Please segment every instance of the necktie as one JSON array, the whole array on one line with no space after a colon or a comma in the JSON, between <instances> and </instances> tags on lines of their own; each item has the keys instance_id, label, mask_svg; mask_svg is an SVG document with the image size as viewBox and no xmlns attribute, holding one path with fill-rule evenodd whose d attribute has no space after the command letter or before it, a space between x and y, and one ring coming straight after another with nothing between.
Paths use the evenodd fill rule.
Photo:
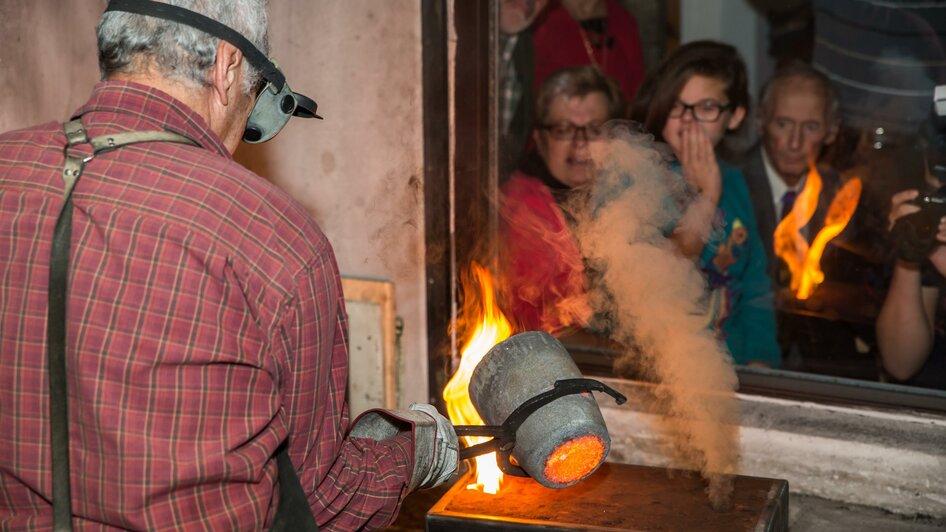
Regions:
<instances>
[{"instance_id":1,"label":"necktie","mask_svg":"<svg viewBox=\"0 0 946 532\"><path fill-rule=\"evenodd\" d=\"M798 194L795 190L787 190L783 195L781 201L781 210L779 219L782 220L790 213Z\"/></svg>"}]
</instances>

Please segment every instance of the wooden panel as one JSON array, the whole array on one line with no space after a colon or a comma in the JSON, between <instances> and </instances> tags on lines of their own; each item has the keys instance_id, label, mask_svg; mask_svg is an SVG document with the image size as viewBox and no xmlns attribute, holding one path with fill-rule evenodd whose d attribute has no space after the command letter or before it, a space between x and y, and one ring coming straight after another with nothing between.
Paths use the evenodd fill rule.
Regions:
<instances>
[{"instance_id":1,"label":"wooden panel","mask_svg":"<svg viewBox=\"0 0 946 532\"><path fill-rule=\"evenodd\" d=\"M390 282L343 277L342 282L346 303L349 307L350 323L350 363L349 388L357 390L364 387L352 384L357 381L372 388L379 386L380 390L369 389L358 393L352 393L350 399L353 416L363 410L372 407L397 408L398 392L398 370L395 297L394 284ZM381 404L365 404L364 398L382 398Z\"/></svg>"}]
</instances>

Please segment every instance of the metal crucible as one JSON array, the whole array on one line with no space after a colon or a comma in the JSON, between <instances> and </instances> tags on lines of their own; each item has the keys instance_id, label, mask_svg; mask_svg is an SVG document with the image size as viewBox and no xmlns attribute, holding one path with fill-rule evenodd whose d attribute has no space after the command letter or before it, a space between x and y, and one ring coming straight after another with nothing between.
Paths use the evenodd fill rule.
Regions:
<instances>
[{"instance_id":1,"label":"metal crucible","mask_svg":"<svg viewBox=\"0 0 946 532\"><path fill-rule=\"evenodd\" d=\"M551 488L563 488L579 482L598 468L610 451L610 437L598 406L590 392L560 397L536 410L518 427L512 456L520 467L542 485ZM469 386L471 401L487 425L499 425L523 403L554 388L556 381L581 377L579 370L563 345L547 333L534 331L515 335L493 347L473 370Z\"/></svg>"}]
</instances>

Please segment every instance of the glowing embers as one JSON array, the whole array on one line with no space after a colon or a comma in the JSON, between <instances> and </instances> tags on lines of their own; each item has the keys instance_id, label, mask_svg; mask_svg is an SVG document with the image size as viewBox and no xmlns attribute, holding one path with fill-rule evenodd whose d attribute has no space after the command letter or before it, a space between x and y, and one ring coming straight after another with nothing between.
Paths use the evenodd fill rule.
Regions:
<instances>
[{"instance_id":1,"label":"glowing embers","mask_svg":"<svg viewBox=\"0 0 946 532\"><path fill-rule=\"evenodd\" d=\"M597 437L593 435L585 435L566 442L553 451L546 463L545 476L553 482L566 485L579 481L594 471L604 458L606 449L604 443Z\"/></svg>"},{"instance_id":2,"label":"glowing embers","mask_svg":"<svg viewBox=\"0 0 946 532\"><path fill-rule=\"evenodd\" d=\"M821 176L812 163L803 189L796 200L792 209L780 222L775 230L774 237L775 254L785 262L791 275L790 288L796 299L803 300L808 299L815 288L823 282L824 274L820 265L821 257L828 242L840 234L849 222L857 206L862 188L861 180L853 177L844 184L831 201L823 228L818 232L810 247L801 230L811 219L817 208L822 186Z\"/></svg>"},{"instance_id":3,"label":"glowing embers","mask_svg":"<svg viewBox=\"0 0 946 532\"><path fill-rule=\"evenodd\" d=\"M461 351L460 366L446 386L443 393L450 419L455 425L483 425L484 423L470 399L469 392L469 382L474 369L483 357L494 345L510 336L512 327L495 302L493 282L488 272L478 264L472 263L473 281L464 284L464 302L459 316L469 333ZM502 482L503 475L496 462L496 452L476 457L476 482L467 486L468 489L478 489L491 494L497 493ZM481 437L462 438L467 445L471 446L489 439Z\"/></svg>"}]
</instances>

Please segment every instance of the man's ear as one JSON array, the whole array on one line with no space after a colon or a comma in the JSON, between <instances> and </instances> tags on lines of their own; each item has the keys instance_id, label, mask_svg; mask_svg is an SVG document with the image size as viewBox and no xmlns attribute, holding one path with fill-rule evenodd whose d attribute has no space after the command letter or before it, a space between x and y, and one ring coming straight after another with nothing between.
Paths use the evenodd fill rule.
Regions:
<instances>
[{"instance_id":1,"label":"man's ear","mask_svg":"<svg viewBox=\"0 0 946 532\"><path fill-rule=\"evenodd\" d=\"M726 127L730 130L734 130L738 128L742 122L745 117L746 113L746 108L743 106L737 106L733 112Z\"/></svg>"},{"instance_id":2,"label":"man's ear","mask_svg":"<svg viewBox=\"0 0 946 532\"><path fill-rule=\"evenodd\" d=\"M240 89L233 84L242 82L241 76L238 75L242 67L243 55L240 50L225 40L221 39L218 44L216 54L216 58L212 70L212 82L214 95L221 105L225 106L229 104L229 91L234 88Z\"/></svg>"}]
</instances>

